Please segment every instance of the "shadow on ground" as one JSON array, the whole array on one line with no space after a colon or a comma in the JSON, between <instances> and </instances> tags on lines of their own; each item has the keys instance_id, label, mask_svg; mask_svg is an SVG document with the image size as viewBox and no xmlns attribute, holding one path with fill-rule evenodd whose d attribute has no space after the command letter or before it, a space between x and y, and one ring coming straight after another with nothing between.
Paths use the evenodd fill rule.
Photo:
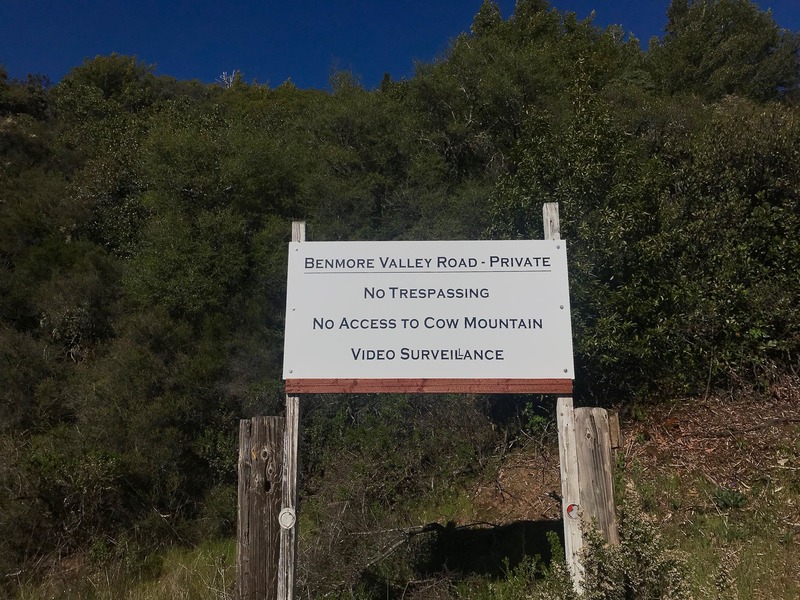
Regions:
<instances>
[{"instance_id":1,"label":"shadow on ground","mask_svg":"<svg viewBox=\"0 0 800 600\"><path fill-rule=\"evenodd\" d=\"M411 567L415 575L415 581L406 583L386 580L379 571L369 570L362 574L361 588L370 598L393 599L419 596L407 594L419 583L437 582L446 587L446 581L469 579L473 577L494 578L505 578L509 570L519 565L526 557L535 558L542 564L548 564L552 557L551 539L554 533L563 548L563 522L559 520L527 521L498 525L484 523L459 526L452 522L445 524L431 523L418 531L412 554L414 558Z\"/></svg>"},{"instance_id":2,"label":"shadow on ground","mask_svg":"<svg viewBox=\"0 0 800 600\"><path fill-rule=\"evenodd\" d=\"M549 563L551 558L551 544L547 534L552 533L557 535L563 546L563 525L561 520L547 520L543 521L520 521L498 526L484 524L467 526L457 526L452 522L438 528L432 538L429 546L430 550L425 561L418 564L417 569L420 575L427 576L445 572L466 576L476 575L480 576L499 577L504 576L508 568L514 568L526 557L538 557L543 563Z\"/></svg>"}]
</instances>

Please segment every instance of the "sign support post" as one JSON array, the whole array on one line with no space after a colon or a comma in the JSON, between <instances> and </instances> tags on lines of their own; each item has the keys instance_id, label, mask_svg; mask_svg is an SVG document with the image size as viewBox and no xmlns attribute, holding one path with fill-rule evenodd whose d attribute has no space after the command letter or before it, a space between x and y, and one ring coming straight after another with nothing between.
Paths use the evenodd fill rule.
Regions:
<instances>
[{"instance_id":1,"label":"sign support post","mask_svg":"<svg viewBox=\"0 0 800 600\"><path fill-rule=\"evenodd\" d=\"M600 408L585 408L573 409L573 397L558 397L557 402L557 421L562 492L562 511L564 527L565 557L575 591L579 594L583 593L584 573L580 558L584 547L583 526L596 526L605 540L611 544L618 544L619 540L613 490L613 462L611 456L611 435L608 412ZM558 203L544 203L543 208L544 239L561 240Z\"/></svg>"},{"instance_id":2,"label":"sign support post","mask_svg":"<svg viewBox=\"0 0 800 600\"><path fill-rule=\"evenodd\" d=\"M293 600L295 595L295 571L297 548L298 450L299 432L300 398L286 394L286 423L283 452L284 452L282 490L282 508L279 518L281 529L278 574L278 600ZM304 242L306 238L305 221L292 221L292 242Z\"/></svg>"},{"instance_id":3,"label":"sign support post","mask_svg":"<svg viewBox=\"0 0 800 600\"><path fill-rule=\"evenodd\" d=\"M583 541L581 525L581 504L578 471L578 460L576 444L575 421L572 397L558 397L557 402L557 420L562 496L562 516L564 528L564 546L566 563L576 592L581 593L583 580L583 571L580 561L580 556L583 546Z\"/></svg>"},{"instance_id":4,"label":"sign support post","mask_svg":"<svg viewBox=\"0 0 800 600\"><path fill-rule=\"evenodd\" d=\"M583 544L579 508L581 504L580 499L574 411L572 397L558 397L557 402L557 422L562 492L562 516L564 525L565 557L575 590L580 593L582 589L583 575L579 559ZM561 240L558 202L543 203L543 217L544 239L549 240Z\"/></svg>"}]
</instances>

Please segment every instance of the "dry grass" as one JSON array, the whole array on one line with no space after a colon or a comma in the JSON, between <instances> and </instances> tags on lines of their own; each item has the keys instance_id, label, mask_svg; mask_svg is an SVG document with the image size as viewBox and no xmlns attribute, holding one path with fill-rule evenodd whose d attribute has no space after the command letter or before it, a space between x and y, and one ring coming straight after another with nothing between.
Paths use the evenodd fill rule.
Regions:
<instances>
[{"instance_id":1,"label":"dry grass","mask_svg":"<svg viewBox=\"0 0 800 600\"><path fill-rule=\"evenodd\" d=\"M627 423L622 472L634 482L649 511L659 519L661 528L678 546L692 557L694 587L699 597L728 597L742 599L792 599L800 597L800 386L797 381L787 381L773 387L768 395L752 393L679 402L647 410L645 419Z\"/></svg>"},{"instance_id":2,"label":"dry grass","mask_svg":"<svg viewBox=\"0 0 800 600\"><path fill-rule=\"evenodd\" d=\"M192 549L174 548L157 557L151 557L159 563L154 573L152 565L142 572L142 565L135 569L125 565L124 561L114 560L100 563L86 559L76 558L56 563L52 571L42 582L22 586L18 598L22 600L139 600L228 600L234 598L235 570L235 540L221 540L207 543Z\"/></svg>"}]
</instances>

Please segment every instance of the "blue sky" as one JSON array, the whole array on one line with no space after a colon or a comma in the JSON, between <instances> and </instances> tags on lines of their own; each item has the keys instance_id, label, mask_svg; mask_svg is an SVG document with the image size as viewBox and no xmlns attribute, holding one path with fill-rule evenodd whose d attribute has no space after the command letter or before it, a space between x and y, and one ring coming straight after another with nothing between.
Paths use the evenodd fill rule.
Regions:
<instances>
[{"instance_id":1,"label":"blue sky","mask_svg":"<svg viewBox=\"0 0 800 600\"><path fill-rule=\"evenodd\" d=\"M430 62L447 49L450 40L468 28L482 0L328 0L261 0L230 3L205 0L0 0L0 61L12 77L23 78L29 73L45 74L55 82L88 57L115 52L134 56L156 67L156 74L212 82L224 72L241 71L246 80L277 86L289 78L300 87L327 88L332 69L348 69L360 76L365 87L375 87L387 71L396 79L413 75L414 61ZM563 11L573 11L582 19L595 9L597 25L618 24L645 43L652 35L661 35L669 0L551 0L551 5ZM758 6L772 9L776 21L783 27L800 32L800 0L763 0ZM513 12L514 0L499 0L504 19Z\"/></svg>"}]
</instances>

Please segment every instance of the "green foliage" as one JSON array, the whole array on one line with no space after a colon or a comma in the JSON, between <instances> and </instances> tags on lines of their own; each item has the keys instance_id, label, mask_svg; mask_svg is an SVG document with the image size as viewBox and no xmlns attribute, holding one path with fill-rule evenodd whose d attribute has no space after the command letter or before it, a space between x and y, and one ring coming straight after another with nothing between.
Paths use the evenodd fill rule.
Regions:
<instances>
[{"instance_id":1,"label":"green foliage","mask_svg":"<svg viewBox=\"0 0 800 600\"><path fill-rule=\"evenodd\" d=\"M746 496L739 491L727 488L716 488L712 493L712 498L716 506L721 509L742 508L747 502Z\"/></svg>"},{"instance_id":2,"label":"green foliage","mask_svg":"<svg viewBox=\"0 0 800 600\"><path fill-rule=\"evenodd\" d=\"M49 80L41 75L28 75L25 81L8 80L8 75L3 66L0 64L0 116L15 116L26 115L31 117L35 120L47 120L50 116L50 106L48 96Z\"/></svg>"},{"instance_id":3,"label":"green foliage","mask_svg":"<svg viewBox=\"0 0 800 600\"><path fill-rule=\"evenodd\" d=\"M484 0L473 20L471 28L472 34L479 35L487 34L502 23L500 9L496 2L489 0Z\"/></svg>"},{"instance_id":4,"label":"green foliage","mask_svg":"<svg viewBox=\"0 0 800 600\"><path fill-rule=\"evenodd\" d=\"M234 540L210 540L190 549L177 547L148 555L139 555L124 538L112 542L100 541L93 546L89 561L74 562L68 571L51 573L43 583L26 582L17 596L21 600L37 600L57 596L66 600L83 600L89 598L96 600L159 600L166 598L181 600L226 600L234 598L236 570L235 563L236 549ZM74 583L65 589L62 580L71 574L76 575Z\"/></svg>"},{"instance_id":5,"label":"green foliage","mask_svg":"<svg viewBox=\"0 0 800 600\"><path fill-rule=\"evenodd\" d=\"M143 108L153 101L152 89L155 78L152 74L153 67L138 61L136 57L124 56L113 53L108 56L98 56L92 59L85 59L83 64L70 71L58 87L59 107L72 118L105 116L109 109L99 108L104 105L134 112ZM90 109L90 102L94 104L95 110Z\"/></svg>"},{"instance_id":6,"label":"green foliage","mask_svg":"<svg viewBox=\"0 0 800 600\"><path fill-rule=\"evenodd\" d=\"M775 99L795 88L798 82L800 61L800 35L780 28L775 22L771 13L760 10L758 5L748 0L673 0L668 11L669 20L664 39L654 45L648 57L648 63L660 88L670 94L691 93L710 100L718 100L729 94L735 94L759 100Z\"/></svg>"},{"instance_id":7,"label":"green foliage","mask_svg":"<svg viewBox=\"0 0 800 600\"><path fill-rule=\"evenodd\" d=\"M774 364L791 365L797 358L797 315L791 299L798 295L797 278L784 270L798 262L796 133L796 111L779 105L763 106L734 97L714 107L687 106L680 109L642 97L650 113L647 121L619 122L608 102L577 88L574 108L569 113L537 115L528 122L530 134L521 140L516 171L500 185L493 202L493 235L516 237L539 237L540 202L559 201L562 212L562 231L570 250L575 337L580 379L591 389L627 394L658 388L683 393L755 372L764 373Z\"/></svg>"},{"instance_id":8,"label":"green foliage","mask_svg":"<svg viewBox=\"0 0 800 600\"><path fill-rule=\"evenodd\" d=\"M581 597L590 600L671 600L692 598L690 587L690 570L687 556L670 548L656 527L641 511L637 499L630 497L622 504L620 512L620 544L615 546L607 544L600 534L587 523L588 532L581 559L583 572L582 593L577 595L564 561L563 549L557 535L553 533L549 536L553 559L548 565L533 557L527 557L514 568L507 567L503 578L474 586L462 585L458 587L465 591L455 597L518 600L533 598L548 600L573 600Z\"/></svg>"},{"instance_id":9,"label":"green foliage","mask_svg":"<svg viewBox=\"0 0 800 600\"><path fill-rule=\"evenodd\" d=\"M620 534L621 542L619 546L610 546L595 532L589 535L585 546L583 563L584 573L584 597L591 600L658 599L669 600L688 599L692 597L689 584L689 570L687 557L667 547L662 536L636 505L636 500L627 500L620 509Z\"/></svg>"},{"instance_id":10,"label":"green foliage","mask_svg":"<svg viewBox=\"0 0 800 600\"><path fill-rule=\"evenodd\" d=\"M381 561L371 560L392 544L403 529L420 524L412 516L420 506L432 503L439 511L447 509L441 500L459 491L462 474L479 471L493 445L493 431L479 400L444 396L433 402L423 397L387 396L341 396L316 401L309 397L303 443L308 463L304 480L309 500L305 505L306 519L301 528L307 540L302 560L308 565L303 588L312 596L328 593L349 593L361 584L385 590L396 585L383 574L382 569L399 569L411 580L414 570L424 570L426 557L432 553L423 536ZM430 518L437 520L442 517L437 513Z\"/></svg>"},{"instance_id":11,"label":"green foliage","mask_svg":"<svg viewBox=\"0 0 800 600\"><path fill-rule=\"evenodd\" d=\"M581 598L592 600L661 600L688 599L692 597L689 586L689 568L686 556L668 548L663 538L636 506L635 500L624 503L620 515L620 543L617 547L607 544L596 530L590 528L582 554L583 582L581 595L576 594L572 580L563 561L563 553L558 536L552 535L553 561L547 566L529 558L513 569L509 569L505 578L468 597L483 598L504 598L510 600L522 600L526 598L540 598L544 600L567 600Z\"/></svg>"},{"instance_id":12,"label":"green foliage","mask_svg":"<svg viewBox=\"0 0 800 600\"><path fill-rule=\"evenodd\" d=\"M126 278L126 288L130 299L142 306L162 306L175 316L195 318L208 311L218 310L226 305L246 266L244 243L245 224L242 218L229 209L197 212L190 217L174 212L168 212L151 219L145 231L141 249L131 261Z\"/></svg>"}]
</instances>

